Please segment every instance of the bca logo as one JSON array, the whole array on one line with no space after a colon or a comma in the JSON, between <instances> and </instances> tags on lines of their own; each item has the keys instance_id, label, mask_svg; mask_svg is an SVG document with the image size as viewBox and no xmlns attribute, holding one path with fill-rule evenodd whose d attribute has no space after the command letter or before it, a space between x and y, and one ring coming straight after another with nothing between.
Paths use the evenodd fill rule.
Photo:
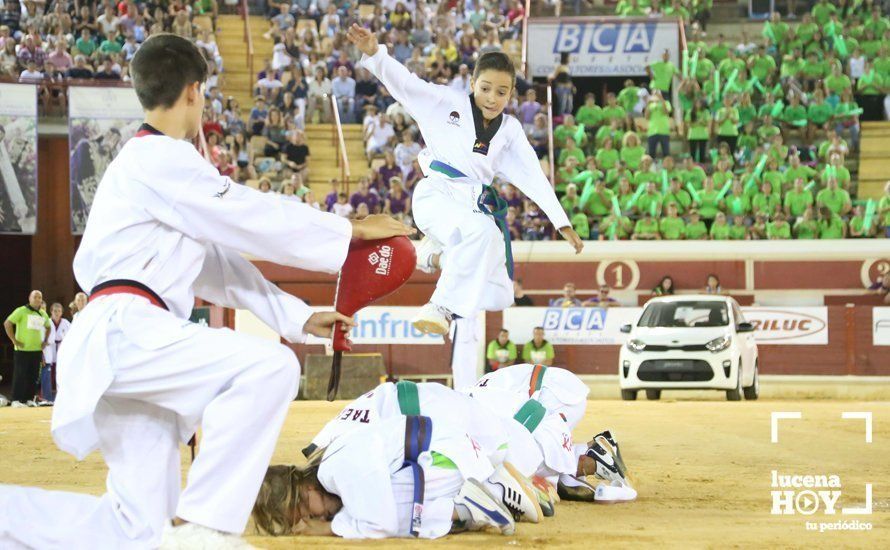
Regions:
<instances>
[{"instance_id":1,"label":"bca logo","mask_svg":"<svg viewBox=\"0 0 890 550\"><path fill-rule=\"evenodd\" d=\"M645 23L617 24L610 23L602 24L582 24L572 23L560 24L553 48L553 53L586 53L590 54L621 53L646 53L651 51L657 23L651 22Z\"/></svg>"},{"instance_id":2,"label":"bca logo","mask_svg":"<svg viewBox=\"0 0 890 550\"><path fill-rule=\"evenodd\" d=\"M375 272L376 274L385 276L389 274L391 266L392 256L392 248L388 245L382 245L377 251L373 252L368 256L368 260L371 265L376 267Z\"/></svg>"},{"instance_id":3,"label":"bca logo","mask_svg":"<svg viewBox=\"0 0 890 550\"><path fill-rule=\"evenodd\" d=\"M546 330L561 330L578 331L587 330L602 331L604 327L607 313L605 309L599 308L550 308L545 312L543 321L540 325Z\"/></svg>"}]
</instances>

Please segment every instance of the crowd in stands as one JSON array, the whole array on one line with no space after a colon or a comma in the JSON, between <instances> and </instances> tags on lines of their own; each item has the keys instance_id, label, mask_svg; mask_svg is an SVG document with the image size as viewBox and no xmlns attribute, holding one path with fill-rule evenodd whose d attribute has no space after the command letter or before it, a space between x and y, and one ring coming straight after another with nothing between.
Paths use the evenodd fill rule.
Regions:
<instances>
[{"instance_id":1,"label":"crowd in stands","mask_svg":"<svg viewBox=\"0 0 890 550\"><path fill-rule=\"evenodd\" d=\"M133 0L105 0L101 2L86 0L5 0L0 15L0 80L44 83L41 94L45 106L59 104L64 109L66 95L48 84L70 80L129 81L129 63L144 40L153 33L170 32L192 39L206 54L211 73L210 84L214 84L223 66L213 33L218 12L216 0L170 0L146 2Z\"/></svg>"}]
</instances>

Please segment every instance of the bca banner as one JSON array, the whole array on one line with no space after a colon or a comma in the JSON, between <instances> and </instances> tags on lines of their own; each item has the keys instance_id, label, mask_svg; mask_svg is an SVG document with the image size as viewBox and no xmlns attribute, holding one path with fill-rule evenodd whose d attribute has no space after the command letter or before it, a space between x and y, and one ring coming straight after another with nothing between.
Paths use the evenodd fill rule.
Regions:
<instances>
[{"instance_id":1,"label":"bca banner","mask_svg":"<svg viewBox=\"0 0 890 550\"><path fill-rule=\"evenodd\" d=\"M746 321L754 325L755 331L755 338L758 345L828 345L828 307L741 307Z\"/></svg>"},{"instance_id":2,"label":"bca banner","mask_svg":"<svg viewBox=\"0 0 890 550\"><path fill-rule=\"evenodd\" d=\"M872 307L873 319L872 323L873 345L878 346L890 346L890 307Z\"/></svg>"},{"instance_id":3,"label":"bca banner","mask_svg":"<svg viewBox=\"0 0 890 550\"><path fill-rule=\"evenodd\" d=\"M561 53L569 53L570 75L584 77L619 76L645 76L647 65L660 60L665 50L670 51L670 59L679 69L679 29L677 20L672 19L626 22L619 18L613 19L572 18L567 20L549 19L529 20L528 56L529 72L532 77L546 77L559 65Z\"/></svg>"},{"instance_id":4,"label":"bca banner","mask_svg":"<svg viewBox=\"0 0 890 550\"><path fill-rule=\"evenodd\" d=\"M82 235L96 190L106 168L126 141L135 134L143 118L143 112L133 89L121 87L69 87L69 136L72 233Z\"/></svg>"},{"instance_id":5,"label":"bca banner","mask_svg":"<svg viewBox=\"0 0 890 550\"><path fill-rule=\"evenodd\" d=\"M36 232L37 199L37 86L30 84L0 84L0 233L23 234L31 235Z\"/></svg>"}]
</instances>

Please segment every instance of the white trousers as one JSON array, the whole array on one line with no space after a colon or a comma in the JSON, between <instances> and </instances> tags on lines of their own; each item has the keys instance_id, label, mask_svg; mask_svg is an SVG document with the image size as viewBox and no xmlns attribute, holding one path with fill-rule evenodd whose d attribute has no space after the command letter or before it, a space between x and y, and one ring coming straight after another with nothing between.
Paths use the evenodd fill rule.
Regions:
<instances>
[{"instance_id":1,"label":"white trousers","mask_svg":"<svg viewBox=\"0 0 890 550\"><path fill-rule=\"evenodd\" d=\"M475 385L479 377L479 364L482 359L479 344L482 337L477 317L480 313L474 313L473 315L456 319L451 324L452 354L451 366L453 375L452 386L455 390L461 390Z\"/></svg>"},{"instance_id":2,"label":"white trousers","mask_svg":"<svg viewBox=\"0 0 890 550\"><path fill-rule=\"evenodd\" d=\"M469 317L478 311L500 311L513 304L513 287L506 270L505 259L504 238L493 219L478 209L477 199L482 189L481 185L470 185L434 175L420 180L411 199L414 219L421 232L439 242L444 248L441 273L430 301L462 317Z\"/></svg>"},{"instance_id":3,"label":"white trousers","mask_svg":"<svg viewBox=\"0 0 890 550\"><path fill-rule=\"evenodd\" d=\"M295 355L284 346L228 330L202 327L186 338L155 349L115 328L109 328L108 343L115 378L97 405L93 416L104 460L108 466L107 493L101 497L6 486L0 488L0 548L20 546L47 549L153 548L159 545L164 524L174 516L221 531L239 533L244 530L291 400L296 396L300 372ZM186 487L180 496L181 477L179 447L181 421L197 416L203 420L199 453L189 472Z\"/></svg>"}]
</instances>

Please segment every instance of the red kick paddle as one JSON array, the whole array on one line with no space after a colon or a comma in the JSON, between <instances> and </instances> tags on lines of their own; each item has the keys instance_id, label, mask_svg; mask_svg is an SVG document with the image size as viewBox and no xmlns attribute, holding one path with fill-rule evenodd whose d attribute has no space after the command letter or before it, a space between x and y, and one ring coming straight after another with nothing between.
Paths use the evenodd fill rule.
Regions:
<instances>
[{"instance_id":1,"label":"red kick paddle","mask_svg":"<svg viewBox=\"0 0 890 550\"><path fill-rule=\"evenodd\" d=\"M415 269L416 263L416 252L412 242L406 237L400 236L386 239L365 241L356 239L351 242L347 257L340 272L337 284L334 305L336 312L352 317L357 311L390 294L405 284ZM328 401L334 400L338 390L340 377L342 352L351 350L351 342L342 328L342 323L338 322L334 327L332 338L334 353L327 397Z\"/></svg>"}]
</instances>

